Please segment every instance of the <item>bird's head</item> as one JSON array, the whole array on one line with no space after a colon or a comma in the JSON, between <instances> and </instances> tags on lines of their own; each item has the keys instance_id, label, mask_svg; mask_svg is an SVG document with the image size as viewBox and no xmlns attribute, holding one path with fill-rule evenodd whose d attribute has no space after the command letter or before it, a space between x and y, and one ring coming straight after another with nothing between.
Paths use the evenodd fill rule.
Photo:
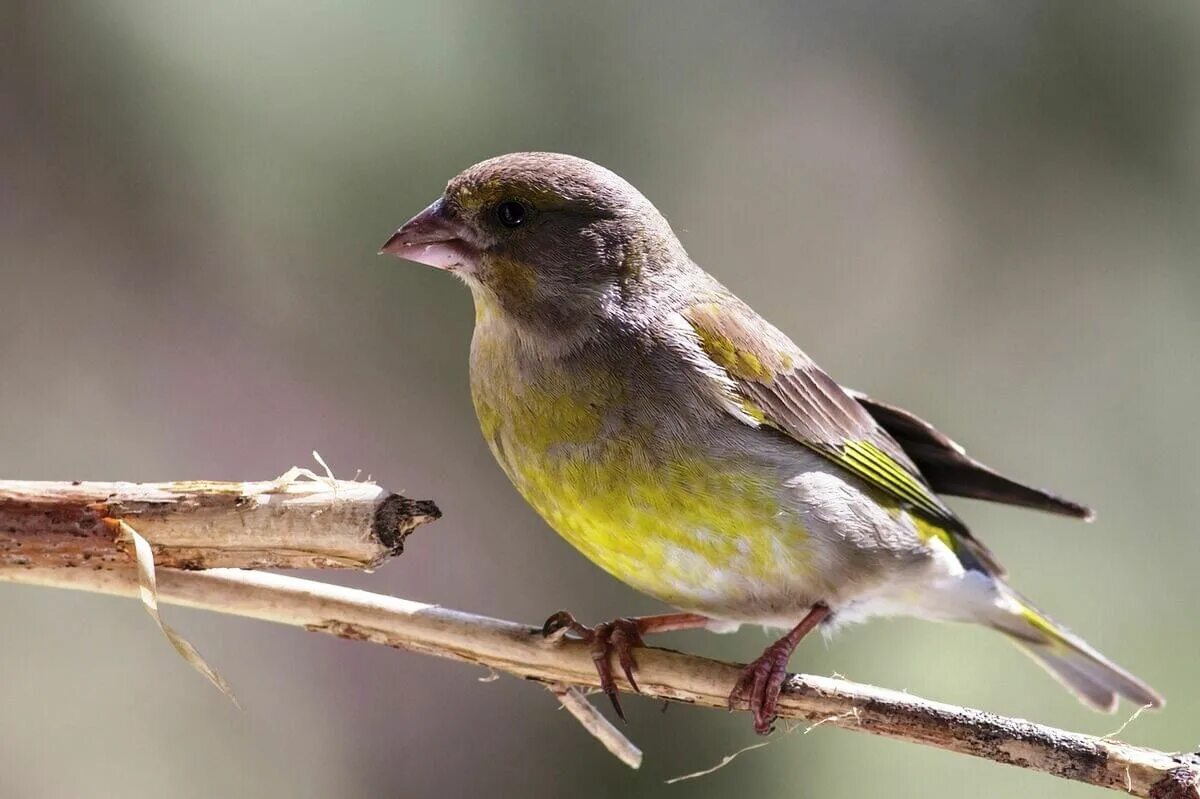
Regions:
<instances>
[{"instance_id":1,"label":"bird's head","mask_svg":"<svg viewBox=\"0 0 1200 799\"><path fill-rule=\"evenodd\" d=\"M606 168L576 157L547 153L517 153L497 157L474 165L451 180L441 197L404 225L384 244L380 252L446 270L460 276L470 287L480 312L497 314L533 335L580 335L619 302L630 283L651 280L661 266L687 258L666 221L640 191Z\"/></svg>"}]
</instances>

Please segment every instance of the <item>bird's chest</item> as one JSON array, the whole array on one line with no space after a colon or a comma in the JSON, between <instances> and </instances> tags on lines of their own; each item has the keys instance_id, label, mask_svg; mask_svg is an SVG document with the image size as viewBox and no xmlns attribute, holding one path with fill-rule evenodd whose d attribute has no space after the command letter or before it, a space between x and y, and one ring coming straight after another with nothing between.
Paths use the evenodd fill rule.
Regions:
<instances>
[{"instance_id":1,"label":"bird's chest","mask_svg":"<svg viewBox=\"0 0 1200 799\"><path fill-rule=\"evenodd\" d=\"M649 402L661 413L672 413L670 403L656 404L652 395L609 368L550 368L522 363L518 354L494 341L480 341L478 334L472 348L472 393L482 432L499 464L530 505L563 537L609 573L639 589L676 606L703 609L711 604L724 606L739 595L759 592L784 569L797 573L791 557L804 533L781 513L776 476L749 469L743 460L715 457L705 447L700 430L694 442L664 431L680 426L643 407Z\"/></svg>"},{"instance_id":2,"label":"bird's chest","mask_svg":"<svg viewBox=\"0 0 1200 799\"><path fill-rule=\"evenodd\" d=\"M576 369L526 358L513 343L477 333L472 345L471 374L472 397L482 433L501 467L536 509L547 515L553 505L566 503L581 471L588 471L593 481L604 473L626 471L642 447L635 432L629 426L622 407L627 394L621 377L591 369Z\"/></svg>"}]
</instances>

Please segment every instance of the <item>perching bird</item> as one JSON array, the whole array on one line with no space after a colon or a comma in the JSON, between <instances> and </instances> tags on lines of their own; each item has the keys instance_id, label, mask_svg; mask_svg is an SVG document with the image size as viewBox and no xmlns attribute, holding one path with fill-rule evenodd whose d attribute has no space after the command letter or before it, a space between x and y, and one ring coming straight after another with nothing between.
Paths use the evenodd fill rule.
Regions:
<instances>
[{"instance_id":1,"label":"perching bird","mask_svg":"<svg viewBox=\"0 0 1200 799\"><path fill-rule=\"evenodd\" d=\"M590 640L602 683L619 712L610 658L612 651L635 689L633 649L647 633L692 627L728 629L747 623L791 630L743 670L729 705L749 705L758 732L769 732L790 656L803 636L817 626L895 614L986 625L1007 635L1091 707L1113 711L1120 695L1139 705L1163 705L1157 692L1038 611L1005 583L1003 569L938 494L985 499L1089 519L1088 508L1001 476L966 455L962 448L915 415L839 386L790 340L691 260L664 217L631 185L607 169L573 156L519 152L483 161L453 178L440 198L394 233L380 252L451 271L469 285L477 314L470 356L471 391L482 431L497 461L521 494L556 531L609 574L681 611L584 627L563 611L547 620L546 631L567 628Z\"/></svg>"}]
</instances>

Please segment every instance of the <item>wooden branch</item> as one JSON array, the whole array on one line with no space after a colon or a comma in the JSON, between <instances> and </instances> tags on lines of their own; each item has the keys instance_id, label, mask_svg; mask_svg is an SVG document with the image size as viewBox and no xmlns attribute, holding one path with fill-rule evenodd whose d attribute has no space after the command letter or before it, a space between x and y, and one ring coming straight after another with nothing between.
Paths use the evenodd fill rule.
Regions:
<instances>
[{"instance_id":1,"label":"wooden branch","mask_svg":"<svg viewBox=\"0 0 1200 799\"><path fill-rule=\"evenodd\" d=\"M551 683L547 687L558 699L562 707L568 712L613 755L632 768L636 769L640 767L642 760L642 752L631 742L591 704L578 688L564 683Z\"/></svg>"},{"instance_id":2,"label":"wooden branch","mask_svg":"<svg viewBox=\"0 0 1200 799\"><path fill-rule=\"evenodd\" d=\"M151 542L157 566L196 569L219 567L254 568L372 568L403 549L404 538L418 525L441 516L433 502L409 500L371 483L321 478L306 470L294 469L276 480L256 482L211 482L129 483L0 481L0 566L115 568L132 565L132 542L119 526L124 519Z\"/></svg>"},{"instance_id":3,"label":"wooden branch","mask_svg":"<svg viewBox=\"0 0 1200 799\"><path fill-rule=\"evenodd\" d=\"M558 644L545 641L536 628L386 596L279 575L227 570L192 572L158 569L159 601L270 621L490 667L544 683L598 687L598 679L586 644L569 638ZM1176 755L935 702L900 693L825 677L796 675L787 682L779 707L781 716L866 732L954 751L1152 799L1200 799L1200 759L1193 755ZM649 648L637 650L638 682L646 696L723 709L738 673L738 666L663 649ZM139 585L133 571L0 567L0 580L135 597ZM618 676L621 690L631 690Z\"/></svg>"}]
</instances>

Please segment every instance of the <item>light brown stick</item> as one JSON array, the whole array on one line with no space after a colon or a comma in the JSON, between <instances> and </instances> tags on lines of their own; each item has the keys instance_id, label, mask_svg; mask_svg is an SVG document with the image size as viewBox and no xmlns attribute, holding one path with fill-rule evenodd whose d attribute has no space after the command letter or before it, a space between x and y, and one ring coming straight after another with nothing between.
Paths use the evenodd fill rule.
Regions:
<instances>
[{"instance_id":1,"label":"light brown stick","mask_svg":"<svg viewBox=\"0 0 1200 799\"><path fill-rule=\"evenodd\" d=\"M579 641L548 642L532 627L386 596L279 575L235 571L185 572L163 569L158 574L159 601L271 621L486 666L542 682L598 687L598 679L587 646ZM1191 755L1176 755L931 701L883 689L825 677L798 675L787 681L779 708L781 716L873 733L1022 767L1151 799L1200 799L1200 759ZM735 665L661 649L648 648L637 651L638 682L646 696L718 708L723 707L740 671ZM133 596L138 584L132 572L83 570L0 568L0 580ZM617 676L622 691L631 689Z\"/></svg>"},{"instance_id":2,"label":"light brown stick","mask_svg":"<svg viewBox=\"0 0 1200 799\"><path fill-rule=\"evenodd\" d=\"M613 755L632 768L636 769L640 767L643 756L642 752L592 705L577 687L561 683L552 683L547 686L551 693L555 695L563 708L568 712Z\"/></svg>"},{"instance_id":3,"label":"light brown stick","mask_svg":"<svg viewBox=\"0 0 1200 799\"><path fill-rule=\"evenodd\" d=\"M277 480L256 482L221 482L201 481L146 483L0 481L0 566L110 568L131 566L132 544L118 522L127 521L151 543L158 566L191 569L222 567L253 568L372 568L402 550L405 537L418 525L441 516L433 502L409 500L371 483L317 478L297 468Z\"/></svg>"}]
</instances>

